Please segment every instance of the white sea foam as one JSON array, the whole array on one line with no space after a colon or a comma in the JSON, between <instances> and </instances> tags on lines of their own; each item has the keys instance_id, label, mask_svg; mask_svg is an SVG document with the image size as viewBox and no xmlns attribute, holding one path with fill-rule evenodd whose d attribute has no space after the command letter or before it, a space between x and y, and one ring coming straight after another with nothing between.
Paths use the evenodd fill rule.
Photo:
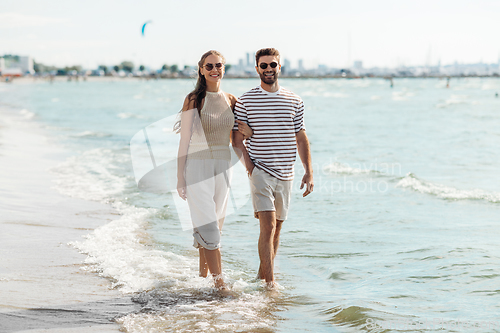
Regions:
<instances>
[{"instance_id":1,"label":"white sea foam","mask_svg":"<svg viewBox=\"0 0 500 333\"><path fill-rule=\"evenodd\" d=\"M338 162L334 162L322 168L324 173L335 174L343 174L354 175L376 173L377 171L370 169L364 167L360 165L356 165L360 167L352 167L347 164L342 163Z\"/></svg>"},{"instance_id":2,"label":"white sea foam","mask_svg":"<svg viewBox=\"0 0 500 333\"><path fill-rule=\"evenodd\" d=\"M468 96L464 95L456 95L452 94L444 103L438 103L436 106L436 107L441 108L445 108L453 105L462 104L466 104L467 102Z\"/></svg>"},{"instance_id":3,"label":"white sea foam","mask_svg":"<svg viewBox=\"0 0 500 333\"><path fill-rule=\"evenodd\" d=\"M128 119L132 118L139 119L146 118L142 115L138 115L133 113L127 112L123 113L119 113L117 116L121 119Z\"/></svg>"},{"instance_id":4,"label":"white sea foam","mask_svg":"<svg viewBox=\"0 0 500 333\"><path fill-rule=\"evenodd\" d=\"M69 243L87 256L85 269L96 273L113 281L113 287L126 294L135 294L133 299L142 304L143 311L125 316L116 320L128 332L187 331L207 330L217 332L249 331L269 328L277 323L270 309L271 299L259 290L259 282L250 284L240 279L235 281L226 275L225 279L232 287L233 297L224 299L212 288L213 284L210 278L202 278L198 276L198 261L194 258L156 249L146 231L148 227L148 220L156 213L155 209L139 208L116 202L113 206L122 214L120 218L96 229L82 241ZM225 268L226 274L236 276L241 274Z\"/></svg>"},{"instance_id":5,"label":"white sea foam","mask_svg":"<svg viewBox=\"0 0 500 333\"><path fill-rule=\"evenodd\" d=\"M127 185L131 180L123 173L117 172L121 166L130 161L128 155L115 153L109 149L101 148L90 150L78 156L72 156L51 170L57 174L56 184L55 189L64 194L73 197L95 201L106 202L117 194L123 193Z\"/></svg>"},{"instance_id":6,"label":"white sea foam","mask_svg":"<svg viewBox=\"0 0 500 333\"><path fill-rule=\"evenodd\" d=\"M97 132L89 131L84 131L73 135L73 137L79 137L83 138L88 137L96 137L98 138L109 137L112 135L108 133Z\"/></svg>"},{"instance_id":7,"label":"white sea foam","mask_svg":"<svg viewBox=\"0 0 500 333\"><path fill-rule=\"evenodd\" d=\"M497 85L495 85L491 83L486 83L481 86L481 90L492 90L499 89L500 87Z\"/></svg>"},{"instance_id":8,"label":"white sea foam","mask_svg":"<svg viewBox=\"0 0 500 333\"><path fill-rule=\"evenodd\" d=\"M131 314L116 320L124 327L127 332L241 332L268 332L276 323L276 319L270 312L270 299L258 294L243 294L235 299L208 299L204 301L179 303L156 310L149 313L143 313Z\"/></svg>"},{"instance_id":9,"label":"white sea foam","mask_svg":"<svg viewBox=\"0 0 500 333\"><path fill-rule=\"evenodd\" d=\"M405 101L409 99L409 97L411 97L415 95L414 93L404 90L402 91L396 91L392 93L392 100L397 101Z\"/></svg>"},{"instance_id":10,"label":"white sea foam","mask_svg":"<svg viewBox=\"0 0 500 333\"><path fill-rule=\"evenodd\" d=\"M82 242L75 242L69 243L89 256L85 261L92 271L98 272L101 276L111 279L116 287L125 293L130 293L148 290L158 287L178 287L190 277L194 278L196 262L192 259L169 252L156 250L151 247L150 239L145 232L149 218L156 213L155 209L139 208L116 202L113 206L122 214L120 218L96 229Z\"/></svg>"},{"instance_id":11,"label":"white sea foam","mask_svg":"<svg viewBox=\"0 0 500 333\"><path fill-rule=\"evenodd\" d=\"M26 109L21 109L19 113L23 116L24 119L33 119L31 118L35 117L35 113L31 112Z\"/></svg>"},{"instance_id":12,"label":"white sea foam","mask_svg":"<svg viewBox=\"0 0 500 333\"><path fill-rule=\"evenodd\" d=\"M437 184L422 180L418 178L413 174L409 173L397 183L396 187L407 188L417 191L417 192L430 194L442 198L447 199L464 200L468 199L473 200L483 200L495 203L500 203L500 193L488 192L480 189L466 190L462 190L444 185L440 184Z\"/></svg>"}]
</instances>

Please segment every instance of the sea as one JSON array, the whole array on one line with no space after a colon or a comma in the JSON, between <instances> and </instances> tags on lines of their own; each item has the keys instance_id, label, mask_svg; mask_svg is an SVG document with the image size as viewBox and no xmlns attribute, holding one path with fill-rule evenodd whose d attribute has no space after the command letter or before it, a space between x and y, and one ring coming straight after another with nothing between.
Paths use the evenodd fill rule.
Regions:
<instances>
[{"instance_id":1,"label":"sea","mask_svg":"<svg viewBox=\"0 0 500 333\"><path fill-rule=\"evenodd\" d=\"M81 269L109 280L112 286L140 306L140 310L122 313L113 318L124 332L500 332L500 96L499 78L451 78L448 88L446 79L430 78L394 79L393 88L388 80L376 78L350 79L280 78L280 85L300 95L306 105L305 124L311 147L315 185L313 193L303 198L300 183L304 170L298 158L289 217L284 224L275 266L277 290L268 291L256 277L259 261L257 247L259 223L253 216L248 180L241 166L235 165L232 190L236 203L225 219L222 237L223 271L232 293L224 296L212 288L211 278L198 277L198 251L192 247L192 232L183 222L187 214L172 187L162 192L146 191L137 186L142 176L162 162L175 159L178 138L168 125L180 111L185 96L194 88L195 78L157 80L108 78L83 80L37 80L1 85L1 104L13 113L44 128L50 144L65 148L65 157L52 171L55 189L64 195L107 204L120 215L88 233L84 239L68 239L68 250L86 254ZM237 96L259 85L258 79L223 79L222 89ZM142 136L147 128L156 128L155 145L140 145ZM139 164L153 155L151 149L160 151L153 162Z\"/></svg>"}]
</instances>

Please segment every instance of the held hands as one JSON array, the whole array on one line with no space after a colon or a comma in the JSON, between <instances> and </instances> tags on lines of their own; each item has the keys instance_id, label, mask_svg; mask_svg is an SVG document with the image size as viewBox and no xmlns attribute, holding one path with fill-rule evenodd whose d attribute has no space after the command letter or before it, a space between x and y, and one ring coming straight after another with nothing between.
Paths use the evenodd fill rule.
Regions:
<instances>
[{"instance_id":1,"label":"held hands","mask_svg":"<svg viewBox=\"0 0 500 333\"><path fill-rule=\"evenodd\" d=\"M252 174L255 167L255 164L252 163L249 169L247 167L247 174L249 178Z\"/></svg>"},{"instance_id":2,"label":"held hands","mask_svg":"<svg viewBox=\"0 0 500 333\"><path fill-rule=\"evenodd\" d=\"M180 179L178 179L177 186L177 190L180 197L184 200L188 199L187 198L186 193L186 183L184 178Z\"/></svg>"},{"instance_id":3,"label":"held hands","mask_svg":"<svg viewBox=\"0 0 500 333\"><path fill-rule=\"evenodd\" d=\"M238 124L238 130L244 137L245 140L253 135L253 131L250 126L246 123L240 120L235 119Z\"/></svg>"},{"instance_id":4,"label":"held hands","mask_svg":"<svg viewBox=\"0 0 500 333\"><path fill-rule=\"evenodd\" d=\"M312 174L308 173L307 173L303 176L301 184L300 189L304 188L304 185L306 185L306 189L304 193L303 192L303 197L305 197L313 191L313 188L314 186Z\"/></svg>"}]
</instances>

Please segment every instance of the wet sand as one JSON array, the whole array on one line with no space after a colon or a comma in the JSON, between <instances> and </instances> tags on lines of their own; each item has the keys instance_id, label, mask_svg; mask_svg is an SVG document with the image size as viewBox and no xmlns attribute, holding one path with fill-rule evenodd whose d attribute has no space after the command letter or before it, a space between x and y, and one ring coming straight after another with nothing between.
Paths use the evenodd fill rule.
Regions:
<instances>
[{"instance_id":1,"label":"wet sand","mask_svg":"<svg viewBox=\"0 0 500 333\"><path fill-rule=\"evenodd\" d=\"M49 171L68 155L54 140L47 137L41 127L15 110L0 109L0 300L0 332L118 332L118 326L112 318L137 310L137 305L118 291L111 289L111 282L81 268L86 257L67 243L79 240L96 228L118 217L114 210L104 204L66 197L53 190L55 175Z\"/></svg>"}]
</instances>

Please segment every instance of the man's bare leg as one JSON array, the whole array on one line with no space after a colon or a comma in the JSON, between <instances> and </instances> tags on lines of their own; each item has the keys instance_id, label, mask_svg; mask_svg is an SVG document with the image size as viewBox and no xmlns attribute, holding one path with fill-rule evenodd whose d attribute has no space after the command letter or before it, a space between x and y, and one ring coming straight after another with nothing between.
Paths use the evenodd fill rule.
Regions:
<instances>
[{"instance_id":1,"label":"man's bare leg","mask_svg":"<svg viewBox=\"0 0 500 333\"><path fill-rule=\"evenodd\" d=\"M207 261L205 255L205 250L202 246L201 248L200 246L199 251L200 258L199 263L199 276L204 278L207 277L208 271L208 266Z\"/></svg>"},{"instance_id":2,"label":"man's bare leg","mask_svg":"<svg viewBox=\"0 0 500 333\"><path fill-rule=\"evenodd\" d=\"M272 256L273 262L273 268L274 266L274 260L276 256L279 245L280 232L284 221L282 220L276 220L276 227L274 235L273 244L273 258ZM260 264L257 276L258 279L264 279L262 272L262 268Z\"/></svg>"},{"instance_id":3,"label":"man's bare leg","mask_svg":"<svg viewBox=\"0 0 500 333\"><path fill-rule=\"evenodd\" d=\"M260 225L260 235L258 245L260 261L261 273L261 277L266 280L269 285L272 285L274 281L274 262L273 258L274 252L274 237L276 229L276 220L274 211L262 211L258 213L259 217Z\"/></svg>"}]
</instances>

